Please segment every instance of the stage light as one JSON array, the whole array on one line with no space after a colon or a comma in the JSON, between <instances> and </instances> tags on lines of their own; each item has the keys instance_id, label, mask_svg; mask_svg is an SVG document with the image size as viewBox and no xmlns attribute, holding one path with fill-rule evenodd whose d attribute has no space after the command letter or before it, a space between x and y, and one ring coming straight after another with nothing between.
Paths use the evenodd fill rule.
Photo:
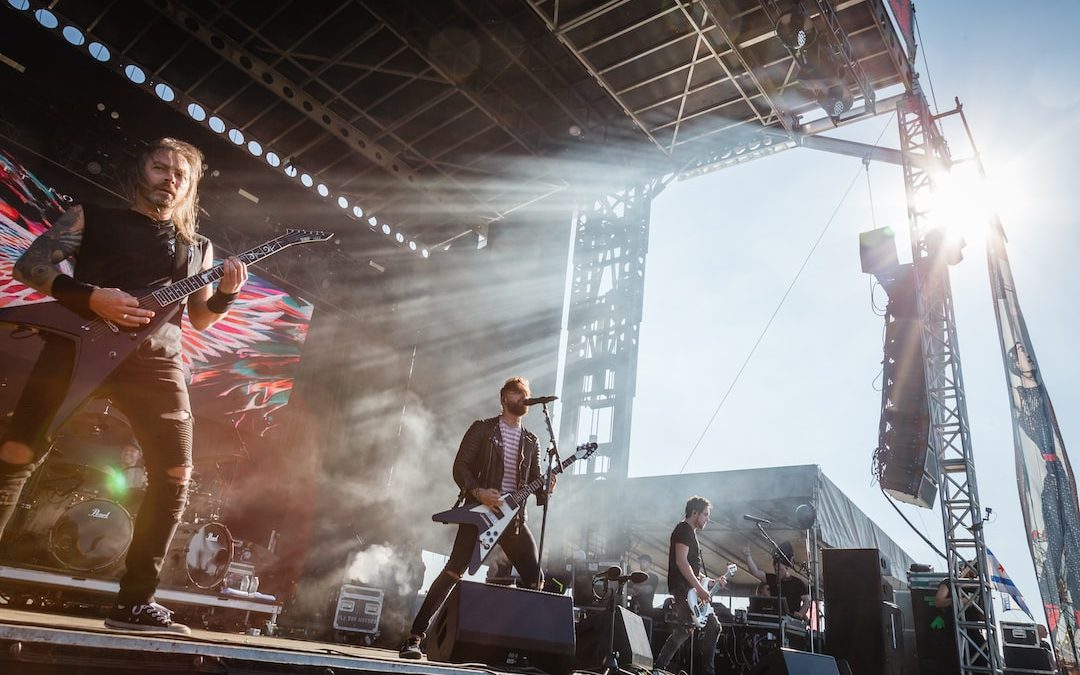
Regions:
<instances>
[{"instance_id":1,"label":"stage light","mask_svg":"<svg viewBox=\"0 0 1080 675\"><path fill-rule=\"evenodd\" d=\"M29 8L29 0L8 0L10 6L18 10L25 10Z\"/></svg>"},{"instance_id":2,"label":"stage light","mask_svg":"<svg viewBox=\"0 0 1080 675\"><path fill-rule=\"evenodd\" d=\"M208 125L214 132L219 134L224 132L226 128L224 121L220 118L216 116L211 116L208 121Z\"/></svg>"},{"instance_id":3,"label":"stage light","mask_svg":"<svg viewBox=\"0 0 1080 675\"><path fill-rule=\"evenodd\" d=\"M290 164L284 168L284 172L288 177L293 178L297 176L298 170L294 166Z\"/></svg>"},{"instance_id":4,"label":"stage light","mask_svg":"<svg viewBox=\"0 0 1080 675\"><path fill-rule=\"evenodd\" d=\"M782 15L776 23L776 31L778 37L787 49L793 53L800 51L813 41L816 36L816 31L810 18L800 6Z\"/></svg>"},{"instance_id":5,"label":"stage light","mask_svg":"<svg viewBox=\"0 0 1080 675\"><path fill-rule=\"evenodd\" d=\"M417 245L415 241L410 240L408 243L408 246L411 251L416 251L417 249Z\"/></svg>"},{"instance_id":6,"label":"stage light","mask_svg":"<svg viewBox=\"0 0 1080 675\"><path fill-rule=\"evenodd\" d=\"M230 129L227 135L228 139L236 145L242 145L245 141L243 134L240 130L234 128Z\"/></svg>"},{"instance_id":7,"label":"stage light","mask_svg":"<svg viewBox=\"0 0 1080 675\"><path fill-rule=\"evenodd\" d=\"M106 62L110 60L111 56L109 49L99 42L91 42L88 48L88 51L92 58L100 62Z\"/></svg>"},{"instance_id":8,"label":"stage light","mask_svg":"<svg viewBox=\"0 0 1080 675\"><path fill-rule=\"evenodd\" d=\"M421 254L423 258L427 258L431 255L428 249L425 248L421 250Z\"/></svg>"},{"instance_id":9,"label":"stage light","mask_svg":"<svg viewBox=\"0 0 1080 675\"><path fill-rule=\"evenodd\" d=\"M339 196L337 202L340 208L344 209L348 209L349 205L348 200L343 196Z\"/></svg>"},{"instance_id":10,"label":"stage light","mask_svg":"<svg viewBox=\"0 0 1080 675\"><path fill-rule=\"evenodd\" d=\"M329 194L329 190L325 184L320 184L315 188L318 194L323 197L327 197Z\"/></svg>"},{"instance_id":11,"label":"stage light","mask_svg":"<svg viewBox=\"0 0 1080 675\"><path fill-rule=\"evenodd\" d=\"M43 26L50 29L56 28L58 26L59 22L56 16L50 11L46 9L39 9L34 12L35 19Z\"/></svg>"},{"instance_id":12,"label":"stage light","mask_svg":"<svg viewBox=\"0 0 1080 675\"><path fill-rule=\"evenodd\" d=\"M388 224L384 223L381 228L383 233L386 235L390 235L391 233L391 228Z\"/></svg>"},{"instance_id":13,"label":"stage light","mask_svg":"<svg viewBox=\"0 0 1080 675\"><path fill-rule=\"evenodd\" d=\"M155 85L154 90L155 94L162 100L168 102L172 102L175 98L175 93L171 87L163 83L159 83Z\"/></svg>"},{"instance_id":14,"label":"stage light","mask_svg":"<svg viewBox=\"0 0 1080 675\"><path fill-rule=\"evenodd\" d=\"M377 217L372 216L370 217L369 217L367 221L369 225L371 228L375 228L377 226L378 222L376 218Z\"/></svg>"},{"instance_id":15,"label":"stage light","mask_svg":"<svg viewBox=\"0 0 1080 675\"><path fill-rule=\"evenodd\" d=\"M827 88L819 93L817 97L817 102L822 108L831 118L835 119L839 117L845 112L851 109L853 102L853 96L845 84L841 81L832 84Z\"/></svg>"},{"instance_id":16,"label":"stage light","mask_svg":"<svg viewBox=\"0 0 1080 675\"><path fill-rule=\"evenodd\" d=\"M262 153L262 146L256 141L253 140L247 143L247 148L250 154L254 156L260 156Z\"/></svg>"},{"instance_id":17,"label":"stage light","mask_svg":"<svg viewBox=\"0 0 1080 675\"><path fill-rule=\"evenodd\" d=\"M266 153L265 159L268 164L273 167L279 166L281 161L279 155L272 151Z\"/></svg>"},{"instance_id":18,"label":"stage light","mask_svg":"<svg viewBox=\"0 0 1080 675\"><path fill-rule=\"evenodd\" d=\"M404 235L400 232L395 233L395 239L399 244L404 243L405 237L404 239Z\"/></svg>"},{"instance_id":19,"label":"stage light","mask_svg":"<svg viewBox=\"0 0 1080 675\"><path fill-rule=\"evenodd\" d=\"M356 218L362 218L364 214L363 209L359 206L353 206L352 210L353 214Z\"/></svg>"},{"instance_id":20,"label":"stage light","mask_svg":"<svg viewBox=\"0 0 1080 675\"><path fill-rule=\"evenodd\" d=\"M79 29L74 26L69 25L64 28L62 32L63 37L71 44L77 46L81 46L85 41L85 36Z\"/></svg>"},{"instance_id":21,"label":"stage light","mask_svg":"<svg viewBox=\"0 0 1080 675\"><path fill-rule=\"evenodd\" d=\"M143 70L134 64L130 64L124 68L124 74L129 80L136 84L143 84L146 80L146 76Z\"/></svg>"},{"instance_id":22,"label":"stage light","mask_svg":"<svg viewBox=\"0 0 1080 675\"><path fill-rule=\"evenodd\" d=\"M199 122L204 121L207 117L205 109L201 106L195 103L192 103L187 106L187 112L192 119Z\"/></svg>"},{"instance_id":23,"label":"stage light","mask_svg":"<svg viewBox=\"0 0 1080 675\"><path fill-rule=\"evenodd\" d=\"M314 183L312 177L305 173L300 176L300 182L306 187L312 187Z\"/></svg>"}]
</instances>

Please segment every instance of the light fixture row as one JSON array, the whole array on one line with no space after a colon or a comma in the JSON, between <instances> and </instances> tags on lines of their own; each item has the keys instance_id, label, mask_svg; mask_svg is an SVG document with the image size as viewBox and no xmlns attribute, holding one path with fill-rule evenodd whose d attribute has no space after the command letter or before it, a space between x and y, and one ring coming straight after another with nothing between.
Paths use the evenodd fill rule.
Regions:
<instances>
[{"instance_id":1,"label":"light fixture row","mask_svg":"<svg viewBox=\"0 0 1080 675\"><path fill-rule=\"evenodd\" d=\"M271 149L265 149L261 143L253 138L246 138L242 131L219 116L208 112L206 108L197 102L191 100L185 107L173 87L162 81L152 81L141 67L132 63L120 67L113 63L132 84L149 89L162 101L182 108L193 121L204 125L216 134L225 136L232 144L244 148L254 157L260 157L270 166L281 171L289 178L298 179L301 185L314 191L323 198L332 198L332 192L324 183L316 183L314 178ZM50 31L57 32L71 45L81 48L85 47L86 53L95 60L102 63L112 63L112 53L108 46L96 40L88 40L82 30L73 25L60 26L61 22L57 15L48 8L33 9L33 16L39 24ZM350 216L367 224L373 232L380 232L396 243L425 258L430 257L430 251L415 240L372 215L366 215L361 205L351 203L345 195L336 195L336 204ZM8 4L15 9L25 11L30 9L30 0L8 0Z\"/></svg>"}]
</instances>

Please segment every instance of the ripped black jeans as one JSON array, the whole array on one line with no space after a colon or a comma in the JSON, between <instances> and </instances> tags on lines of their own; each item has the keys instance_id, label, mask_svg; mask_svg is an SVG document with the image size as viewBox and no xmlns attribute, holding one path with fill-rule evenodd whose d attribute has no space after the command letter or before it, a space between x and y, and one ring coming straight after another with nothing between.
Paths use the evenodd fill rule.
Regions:
<instances>
[{"instance_id":1,"label":"ripped black jeans","mask_svg":"<svg viewBox=\"0 0 1080 675\"><path fill-rule=\"evenodd\" d=\"M134 435L142 449L148 477L147 490L136 518L132 539L125 561L126 569L121 581L117 603L125 605L152 602L167 549L186 506L188 481L182 477L169 474L170 469L191 468L193 426L190 402L182 368L179 346L162 346L149 339L126 359L98 390L97 395L106 396L130 421ZM66 393L74 351L72 343L64 339L52 338L47 341L16 407L11 426L2 440L23 443L32 449L35 458L28 464L11 464L0 459L0 536L13 514L23 487L35 469L44 462L48 449L44 434Z\"/></svg>"}]
</instances>

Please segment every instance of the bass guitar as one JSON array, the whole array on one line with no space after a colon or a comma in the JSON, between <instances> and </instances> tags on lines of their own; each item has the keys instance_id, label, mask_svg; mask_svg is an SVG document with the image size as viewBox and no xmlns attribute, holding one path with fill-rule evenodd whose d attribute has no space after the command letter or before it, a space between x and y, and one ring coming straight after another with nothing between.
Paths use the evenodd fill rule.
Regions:
<instances>
[{"instance_id":1,"label":"bass guitar","mask_svg":"<svg viewBox=\"0 0 1080 675\"><path fill-rule=\"evenodd\" d=\"M703 628L706 624L708 617L714 613L714 608L711 602L711 595L713 591L719 584L719 579L713 580L707 580L704 585L710 596L710 600L699 600L696 590L692 588L688 591L687 600L690 610L691 618L697 628ZM725 572L721 578L725 579L729 579L734 576L738 569L737 564L729 563Z\"/></svg>"},{"instance_id":2,"label":"bass guitar","mask_svg":"<svg viewBox=\"0 0 1080 675\"><path fill-rule=\"evenodd\" d=\"M546 478L542 476L521 487L516 491L502 496L503 505L493 509L483 504L467 505L434 514L431 520L447 524L465 524L475 526L478 531L477 541L468 568L469 574L474 574L493 549L513 519L523 508L528 497L542 487ZM590 442L577 447L573 455L551 468L552 476L562 472L574 462L591 456L597 447L597 442Z\"/></svg>"},{"instance_id":3,"label":"bass guitar","mask_svg":"<svg viewBox=\"0 0 1080 675\"><path fill-rule=\"evenodd\" d=\"M99 317L85 318L54 301L9 307L0 309L0 323L13 325L12 338L23 338L42 333L55 335L74 341L75 354L70 384L64 401L58 409L45 437L52 439L58 429L67 419L137 347L159 327L173 318L181 309L180 300L224 276L223 265L218 265L172 284L143 294L135 293L140 307L156 312L149 323L136 329L121 328L112 322ZM285 233L237 256L239 260L249 265L296 244L329 240L334 234L318 231L288 229Z\"/></svg>"}]
</instances>

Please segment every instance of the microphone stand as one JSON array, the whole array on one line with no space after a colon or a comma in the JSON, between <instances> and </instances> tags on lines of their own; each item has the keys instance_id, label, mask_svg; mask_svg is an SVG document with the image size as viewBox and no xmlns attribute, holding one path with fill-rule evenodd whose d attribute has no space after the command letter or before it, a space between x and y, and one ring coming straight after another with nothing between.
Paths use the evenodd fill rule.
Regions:
<instances>
[{"instance_id":1,"label":"microphone stand","mask_svg":"<svg viewBox=\"0 0 1080 675\"><path fill-rule=\"evenodd\" d=\"M555 436L547 403L543 403L542 408L549 436L548 461L544 489L545 498L542 510L542 521L537 556L538 565L541 571L541 586L543 582L543 555L549 504L551 493L551 482L554 465L561 462L557 448Z\"/></svg>"},{"instance_id":2,"label":"microphone stand","mask_svg":"<svg viewBox=\"0 0 1080 675\"><path fill-rule=\"evenodd\" d=\"M779 631L778 636L779 643L781 647L786 646L786 637L784 631L783 599L781 579L779 572L779 567L781 563L781 557L789 563L793 569L794 563L784 554L775 540L767 533L763 524L759 522L757 526L762 535L772 546L772 554L774 578L776 579L777 605L777 623Z\"/></svg>"}]
</instances>

